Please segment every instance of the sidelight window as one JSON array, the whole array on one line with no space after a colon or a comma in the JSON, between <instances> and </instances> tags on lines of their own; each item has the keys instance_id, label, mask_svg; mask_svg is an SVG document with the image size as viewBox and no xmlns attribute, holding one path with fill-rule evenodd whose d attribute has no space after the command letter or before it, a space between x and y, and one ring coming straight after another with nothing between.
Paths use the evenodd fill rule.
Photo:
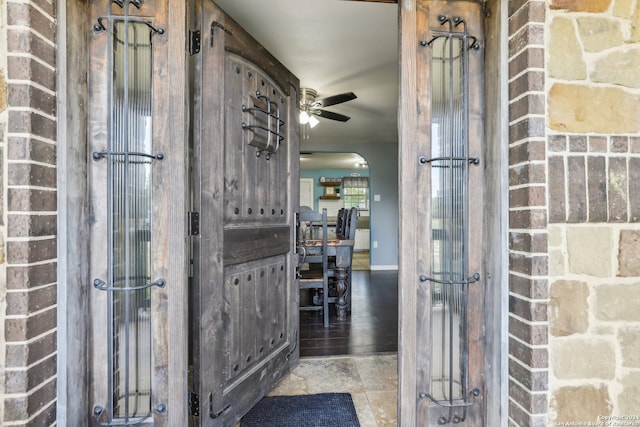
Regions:
<instances>
[{"instance_id":1,"label":"sidelight window","mask_svg":"<svg viewBox=\"0 0 640 427\"><path fill-rule=\"evenodd\" d=\"M107 253L105 258L107 277L93 278L94 291L106 293L107 324L103 325L106 330L107 341L104 346L107 376L107 402L93 408L100 425L130 425L142 422L151 415L151 377L152 371L151 296L152 286L164 286L163 278L152 282L151 264L152 190L152 162L163 160L163 154L153 154L152 127L152 42L154 34L162 32L143 19L128 15L130 8L139 7L138 3L126 0L122 2L113 2L110 8L119 13L99 17L94 27L94 33L104 33L107 38L107 84L108 114L106 126L107 136L105 149L91 153L96 166L106 168L106 182L101 196L106 200Z\"/></svg>"},{"instance_id":2,"label":"sidelight window","mask_svg":"<svg viewBox=\"0 0 640 427\"><path fill-rule=\"evenodd\" d=\"M445 409L439 419L439 425L463 421L475 391L468 388L468 291L469 285L479 279L479 274L469 274L469 169L479 163L479 159L469 156L469 77L468 52L477 46L475 39L467 34L465 21L457 17L439 16L440 30L432 33L433 37L426 45L430 46L431 59L432 118L431 137L431 159L421 158L422 163L431 165L432 226L431 250L431 302L431 388L428 395L432 402Z\"/></svg>"}]
</instances>

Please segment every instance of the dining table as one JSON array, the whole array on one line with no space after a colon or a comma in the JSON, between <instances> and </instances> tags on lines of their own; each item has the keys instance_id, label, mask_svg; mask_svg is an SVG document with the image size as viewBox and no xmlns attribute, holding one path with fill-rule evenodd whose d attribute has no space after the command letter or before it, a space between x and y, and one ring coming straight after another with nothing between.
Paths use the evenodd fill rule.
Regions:
<instances>
[{"instance_id":1,"label":"dining table","mask_svg":"<svg viewBox=\"0 0 640 427\"><path fill-rule=\"evenodd\" d=\"M348 304L347 298L348 294L348 286L350 286L348 279L348 273L352 263L352 257L354 240L344 239L332 239L327 241L327 255L330 257L335 257L335 272L337 296L336 305L337 316L338 320L347 320ZM320 254L322 250L323 240L310 239L312 240L304 240L300 242L307 256Z\"/></svg>"}]
</instances>

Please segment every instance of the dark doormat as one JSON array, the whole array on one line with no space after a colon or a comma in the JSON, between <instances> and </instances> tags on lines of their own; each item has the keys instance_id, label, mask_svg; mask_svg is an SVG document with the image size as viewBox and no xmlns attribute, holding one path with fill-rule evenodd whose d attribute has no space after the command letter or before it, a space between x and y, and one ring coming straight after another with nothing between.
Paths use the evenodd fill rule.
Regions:
<instances>
[{"instance_id":1,"label":"dark doormat","mask_svg":"<svg viewBox=\"0 0 640 427\"><path fill-rule=\"evenodd\" d=\"M265 427L269 426L280 427L360 427L360 426L350 393L324 393L310 395L265 397L242 418L241 427Z\"/></svg>"}]
</instances>

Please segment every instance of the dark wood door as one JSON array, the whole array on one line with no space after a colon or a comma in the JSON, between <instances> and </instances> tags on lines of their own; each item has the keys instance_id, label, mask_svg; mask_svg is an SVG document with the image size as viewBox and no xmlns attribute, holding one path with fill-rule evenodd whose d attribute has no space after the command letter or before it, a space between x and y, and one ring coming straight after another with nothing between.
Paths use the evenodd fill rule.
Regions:
<instances>
[{"instance_id":1,"label":"dark wood door","mask_svg":"<svg viewBox=\"0 0 640 427\"><path fill-rule=\"evenodd\" d=\"M193 254L191 359L192 363L193 423L199 425L231 425L267 393L298 359L298 328L297 291L294 270L294 221L298 197L298 135L297 116L298 80L281 64L210 0L195 2L192 32L199 35L199 53L196 38L192 37L192 68L194 73L193 144L192 150L193 186L192 240Z\"/></svg>"},{"instance_id":2,"label":"dark wood door","mask_svg":"<svg viewBox=\"0 0 640 427\"><path fill-rule=\"evenodd\" d=\"M481 2L420 0L404 3L401 8L402 42L401 105L401 159L400 270L399 274L400 296L400 423L409 426L456 425L474 427L485 425L485 397L484 300L486 279L482 260L483 240L484 136L483 123L483 55L484 49Z\"/></svg>"}]
</instances>

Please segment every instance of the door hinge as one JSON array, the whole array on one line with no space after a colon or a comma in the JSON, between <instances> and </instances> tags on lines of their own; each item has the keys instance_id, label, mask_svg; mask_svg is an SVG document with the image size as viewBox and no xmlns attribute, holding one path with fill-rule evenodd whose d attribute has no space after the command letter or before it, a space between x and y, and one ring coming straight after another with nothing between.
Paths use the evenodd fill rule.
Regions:
<instances>
[{"instance_id":1,"label":"door hinge","mask_svg":"<svg viewBox=\"0 0 640 427\"><path fill-rule=\"evenodd\" d=\"M199 213L197 212L188 212L188 235L191 236L195 236L199 235Z\"/></svg>"},{"instance_id":2,"label":"door hinge","mask_svg":"<svg viewBox=\"0 0 640 427\"><path fill-rule=\"evenodd\" d=\"M199 30L191 31L190 29L189 34L189 45L188 47L190 55L194 55L200 52L201 46L201 31Z\"/></svg>"},{"instance_id":3,"label":"door hinge","mask_svg":"<svg viewBox=\"0 0 640 427\"><path fill-rule=\"evenodd\" d=\"M195 417L199 417L200 413L199 412L199 396L196 392L191 392L189 395L189 411L190 415Z\"/></svg>"}]
</instances>

